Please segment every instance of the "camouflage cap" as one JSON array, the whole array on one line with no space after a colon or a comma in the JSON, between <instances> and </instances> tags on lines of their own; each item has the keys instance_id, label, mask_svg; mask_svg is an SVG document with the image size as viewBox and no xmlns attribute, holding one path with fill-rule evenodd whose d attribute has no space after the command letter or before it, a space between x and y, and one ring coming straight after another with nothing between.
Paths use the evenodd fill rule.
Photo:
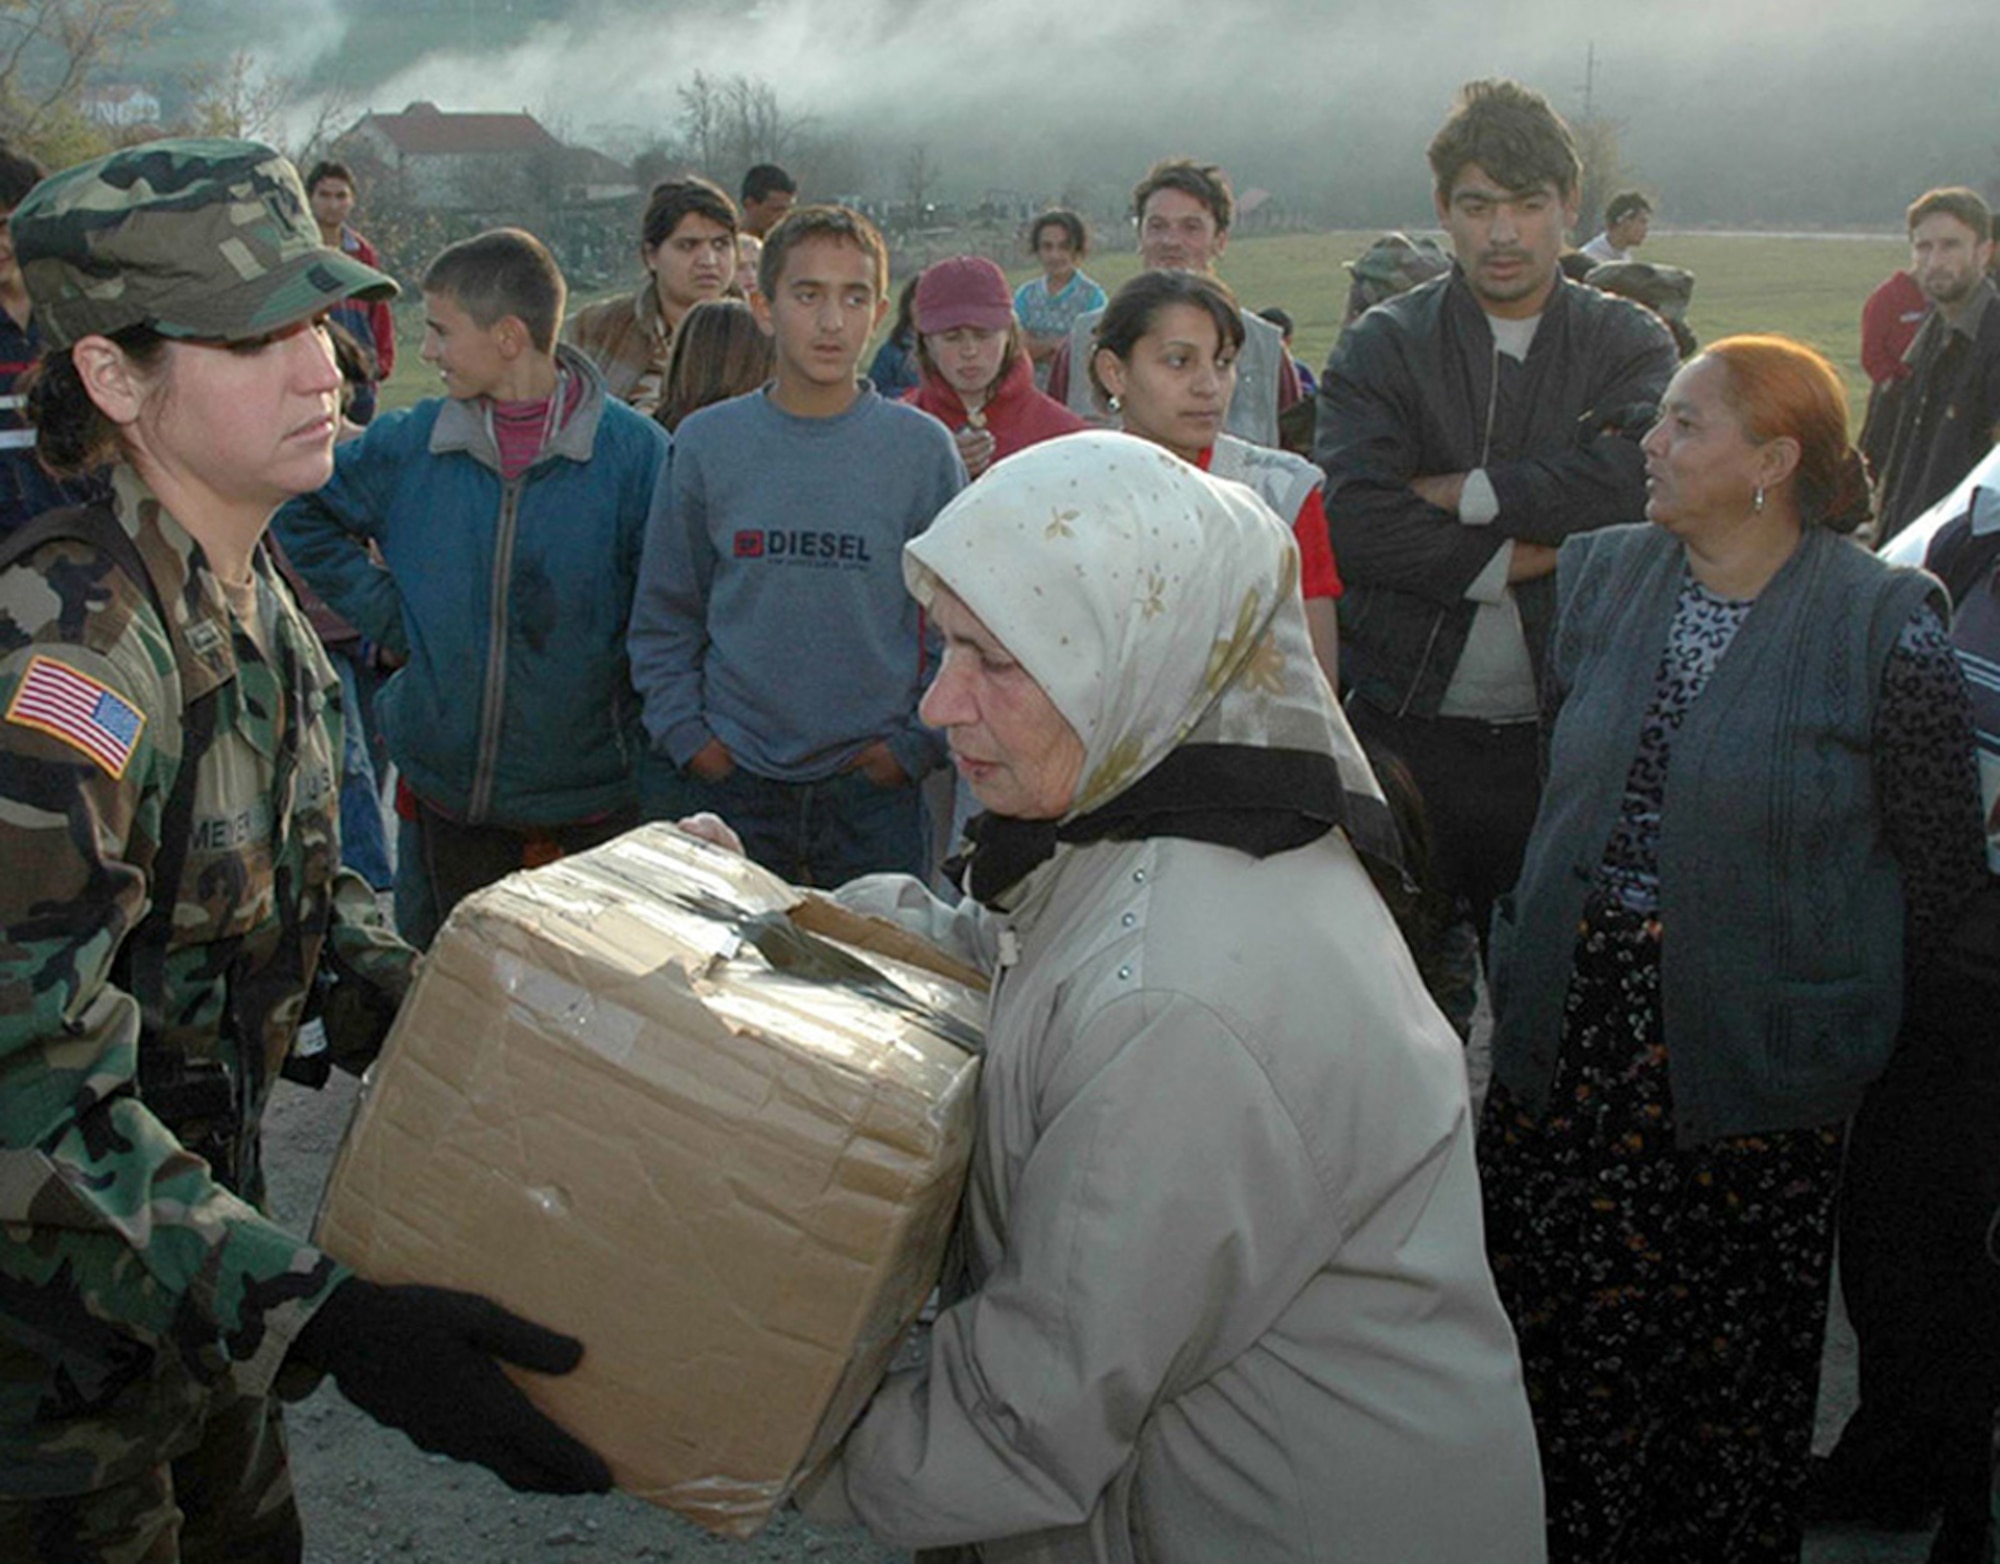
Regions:
<instances>
[{"instance_id":1,"label":"camouflage cap","mask_svg":"<svg viewBox=\"0 0 2000 1564\"><path fill-rule=\"evenodd\" d=\"M11 215L14 246L43 338L52 348L65 348L83 336L146 323L168 337L229 341L255 338L307 318L348 297L384 298L398 291L391 278L322 243L298 176L289 161L268 146L246 141L179 139L144 143L56 173L35 186Z\"/></svg>"},{"instance_id":2,"label":"camouflage cap","mask_svg":"<svg viewBox=\"0 0 2000 1564\"><path fill-rule=\"evenodd\" d=\"M1587 273L1584 280L1592 286L1639 302L1669 320L1683 320L1690 304L1695 282L1692 272L1675 266L1638 261L1600 263Z\"/></svg>"},{"instance_id":3,"label":"camouflage cap","mask_svg":"<svg viewBox=\"0 0 2000 1564\"><path fill-rule=\"evenodd\" d=\"M1451 269L1450 257L1436 241L1428 237L1413 238L1399 230L1378 237L1358 259L1346 263L1347 268L1357 280L1369 286L1372 296L1379 300L1408 290Z\"/></svg>"}]
</instances>

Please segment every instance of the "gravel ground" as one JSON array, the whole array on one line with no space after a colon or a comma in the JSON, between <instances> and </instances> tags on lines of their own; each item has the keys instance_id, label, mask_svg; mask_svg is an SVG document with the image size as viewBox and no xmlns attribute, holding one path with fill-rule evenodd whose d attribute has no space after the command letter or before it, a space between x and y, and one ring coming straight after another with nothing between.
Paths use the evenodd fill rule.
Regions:
<instances>
[{"instance_id":1,"label":"gravel ground","mask_svg":"<svg viewBox=\"0 0 2000 1564\"><path fill-rule=\"evenodd\" d=\"M782 1515L749 1543L720 1539L655 1507L627 1498L549 1498L517 1495L480 1468L425 1454L354 1409L328 1384L289 1413L295 1476L305 1523L309 1564L584 1564L673 1559L812 1560L824 1564L888 1564L908 1556L876 1546L860 1531L815 1529L793 1514ZM339 1075L319 1094L281 1082L266 1126L267 1159L276 1213L302 1231L307 1227L356 1095L355 1082Z\"/></svg>"},{"instance_id":2,"label":"gravel ground","mask_svg":"<svg viewBox=\"0 0 2000 1564\"><path fill-rule=\"evenodd\" d=\"M293 1455L308 1541L307 1564L400 1564L609 1564L613 1561L722 1559L810 1560L825 1564L889 1564L908 1555L876 1546L859 1532L818 1529L787 1513L747 1544L716 1538L664 1512L617 1494L607 1499L532 1498L515 1495L480 1469L425 1455L351 1408L335 1390L325 1387L291 1412ZM278 1215L302 1229L308 1224L355 1096L354 1082L338 1076L322 1094L281 1084L267 1124L267 1160ZM1818 1534L1807 1542L1805 1564L1922 1564L1928 1537L1855 1531ZM1854 1403L1853 1342L1836 1300L1819 1411L1819 1447L1829 1444ZM1484 1086L1478 1049L1474 1051L1475 1087Z\"/></svg>"}]
</instances>

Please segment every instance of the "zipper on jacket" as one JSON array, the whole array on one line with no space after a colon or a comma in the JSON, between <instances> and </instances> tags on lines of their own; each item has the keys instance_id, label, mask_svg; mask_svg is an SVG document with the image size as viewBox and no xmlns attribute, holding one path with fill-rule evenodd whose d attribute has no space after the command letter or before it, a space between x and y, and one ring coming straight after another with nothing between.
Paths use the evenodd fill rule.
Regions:
<instances>
[{"instance_id":1,"label":"zipper on jacket","mask_svg":"<svg viewBox=\"0 0 2000 1564\"><path fill-rule=\"evenodd\" d=\"M509 595L512 557L518 532L518 504L523 482L518 478L503 483L502 502L496 537L490 605L487 665L482 698L474 776L468 804L467 823L486 824L494 786L504 708Z\"/></svg>"},{"instance_id":2,"label":"zipper on jacket","mask_svg":"<svg viewBox=\"0 0 2000 1564\"><path fill-rule=\"evenodd\" d=\"M1482 444L1478 467L1481 471L1490 461L1494 426L1496 421L1501 352L1498 340L1493 337L1488 401L1482 434ZM1434 614L1431 630L1413 676L1407 685L1404 697L1395 715L1400 719L1407 715L1442 628L1445 611L1441 609Z\"/></svg>"},{"instance_id":3,"label":"zipper on jacket","mask_svg":"<svg viewBox=\"0 0 2000 1564\"><path fill-rule=\"evenodd\" d=\"M1482 470L1490 461L1494 426L1497 416L1498 386L1502 356L1497 337L1493 337L1488 403L1482 436L1482 444L1479 466Z\"/></svg>"}]
</instances>

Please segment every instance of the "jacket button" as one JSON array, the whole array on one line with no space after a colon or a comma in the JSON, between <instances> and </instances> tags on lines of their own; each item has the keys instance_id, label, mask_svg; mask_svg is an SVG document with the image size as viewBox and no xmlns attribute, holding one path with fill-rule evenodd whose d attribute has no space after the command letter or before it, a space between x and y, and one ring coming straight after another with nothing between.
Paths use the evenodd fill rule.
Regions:
<instances>
[{"instance_id":1,"label":"jacket button","mask_svg":"<svg viewBox=\"0 0 2000 1564\"><path fill-rule=\"evenodd\" d=\"M1129 980L1132 975L1132 968L1128 965L1118 968L1118 977L1122 980Z\"/></svg>"},{"instance_id":2,"label":"jacket button","mask_svg":"<svg viewBox=\"0 0 2000 1564\"><path fill-rule=\"evenodd\" d=\"M1143 869L1136 869L1133 873L1132 878L1135 883L1143 883L1146 878L1146 871Z\"/></svg>"},{"instance_id":3,"label":"jacket button","mask_svg":"<svg viewBox=\"0 0 2000 1564\"><path fill-rule=\"evenodd\" d=\"M1128 928L1134 926L1136 922L1136 914L1131 912L1126 912L1121 919L1121 925Z\"/></svg>"}]
</instances>

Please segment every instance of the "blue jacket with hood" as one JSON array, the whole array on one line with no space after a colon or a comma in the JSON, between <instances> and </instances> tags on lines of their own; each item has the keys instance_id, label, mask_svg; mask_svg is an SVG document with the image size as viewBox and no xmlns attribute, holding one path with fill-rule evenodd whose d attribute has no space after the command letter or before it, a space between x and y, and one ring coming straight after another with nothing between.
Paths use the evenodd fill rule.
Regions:
<instances>
[{"instance_id":1,"label":"blue jacket with hood","mask_svg":"<svg viewBox=\"0 0 2000 1564\"><path fill-rule=\"evenodd\" d=\"M627 663L625 636L646 528L662 504L669 438L654 422L607 398L599 371L567 346L557 347L559 365L584 383L582 400L524 474L505 481L483 402L434 399L383 417L337 452L334 477L323 490L289 501L273 525L289 557L313 588L370 639L408 660L379 693L374 711L391 756L415 793L465 822L545 827L591 819L634 804L645 737ZM377 544L387 569L375 565L363 545Z\"/></svg>"}]
</instances>

